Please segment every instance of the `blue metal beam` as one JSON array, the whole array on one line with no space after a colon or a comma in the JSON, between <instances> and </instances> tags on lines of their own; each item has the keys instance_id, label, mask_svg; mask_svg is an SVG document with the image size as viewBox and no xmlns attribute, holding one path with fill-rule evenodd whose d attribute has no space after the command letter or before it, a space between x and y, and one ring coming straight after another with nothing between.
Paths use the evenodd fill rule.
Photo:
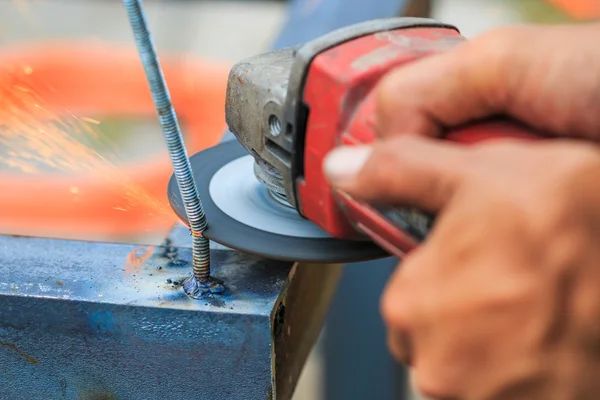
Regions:
<instances>
[{"instance_id":1,"label":"blue metal beam","mask_svg":"<svg viewBox=\"0 0 600 400\"><path fill-rule=\"evenodd\" d=\"M189 398L266 399L272 392L272 315L286 286L292 264L268 261L231 251L213 250L214 275L228 283L228 294L198 302L187 297L179 285L190 274L191 250L171 247L140 247L125 245L0 236L0 398L5 400L34 398L55 399L149 399ZM143 251L153 253L144 263Z\"/></svg>"}]
</instances>

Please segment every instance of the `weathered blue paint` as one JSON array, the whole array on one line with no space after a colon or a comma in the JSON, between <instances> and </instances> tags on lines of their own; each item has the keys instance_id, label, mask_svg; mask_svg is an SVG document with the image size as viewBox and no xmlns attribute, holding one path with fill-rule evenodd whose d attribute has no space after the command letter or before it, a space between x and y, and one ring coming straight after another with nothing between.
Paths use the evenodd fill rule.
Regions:
<instances>
[{"instance_id":1,"label":"weathered blue paint","mask_svg":"<svg viewBox=\"0 0 600 400\"><path fill-rule=\"evenodd\" d=\"M53 399L168 399L172 398L207 399L266 399L271 390L271 313L289 275L291 264L266 261L232 251L213 250L213 275L227 282L228 292L224 295L201 301L192 300L183 293L178 283L190 274L191 250L158 247L145 264L126 262L137 246L12 237L0 237L0 398L5 400L34 398Z\"/></svg>"}]
</instances>

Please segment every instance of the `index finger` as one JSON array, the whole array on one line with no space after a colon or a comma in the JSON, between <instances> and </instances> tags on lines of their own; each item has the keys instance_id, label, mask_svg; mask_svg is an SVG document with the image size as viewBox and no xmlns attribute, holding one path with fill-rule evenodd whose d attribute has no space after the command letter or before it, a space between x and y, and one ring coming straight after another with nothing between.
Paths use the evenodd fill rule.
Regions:
<instances>
[{"instance_id":1,"label":"index finger","mask_svg":"<svg viewBox=\"0 0 600 400\"><path fill-rule=\"evenodd\" d=\"M360 200L375 204L416 206L425 211L438 211L449 201L463 179L466 170L470 165L464 147L448 142L411 135L379 141L372 145L339 147L330 152L324 161L324 172L334 187Z\"/></svg>"},{"instance_id":2,"label":"index finger","mask_svg":"<svg viewBox=\"0 0 600 400\"><path fill-rule=\"evenodd\" d=\"M502 51L481 50L478 41L462 43L449 52L439 53L397 68L384 77L377 87L377 120L378 130L383 137L406 133L415 133L428 136L440 136L442 127L453 126L475 119L482 118L495 112L501 107L503 100L500 98L507 88L503 84L507 79L503 62Z\"/></svg>"}]
</instances>

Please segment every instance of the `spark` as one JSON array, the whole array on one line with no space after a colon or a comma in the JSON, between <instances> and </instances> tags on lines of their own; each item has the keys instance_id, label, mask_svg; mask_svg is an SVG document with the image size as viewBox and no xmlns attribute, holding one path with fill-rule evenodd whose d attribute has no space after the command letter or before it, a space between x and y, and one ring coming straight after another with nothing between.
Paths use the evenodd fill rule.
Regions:
<instances>
[{"instance_id":1,"label":"spark","mask_svg":"<svg viewBox=\"0 0 600 400\"><path fill-rule=\"evenodd\" d=\"M15 173L28 174L83 174L93 179L106 181L107 186L118 189L121 195L115 198L114 210L127 211L140 207L148 209L155 215L174 218L166 200L153 197L148 191L124 172L121 166L123 157L118 153L118 147L107 138L98 128L100 121L90 117L79 117L69 110L56 108L53 96L56 92L35 74L35 69L30 66L0 65L0 169ZM80 187L72 186L69 190L73 195L80 194Z\"/></svg>"},{"instance_id":2,"label":"spark","mask_svg":"<svg viewBox=\"0 0 600 400\"><path fill-rule=\"evenodd\" d=\"M128 253L125 264L125 271L127 274L131 274L140 270L140 269L152 256L156 252L156 247L151 245L146 246L140 246L135 248Z\"/></svg>"},{"instance_id":3,"label":"spark","mask_svg":"<svg viewBox=\"0 0 600 400\"><path fill-rule=\"evenodd\" d=\"M80 117L79 119L82 121L94 124L94 125L98 125L101 123L98 120L87 117Z\"/></svg>"},{"instance_id":4,"label":"spark","mask_svg":"<svg viewBox=\"0 0 600 400\"><path fill-rule=\"evenodd\" d=\"M115 211L146 215L150 225L151 217L173 223L177 220L168 204L168 199L154 195L133 177L128 175L122 166L125 159L118 146L101 132L102 122L89 115L81 116L64 107L58 107L59 101L55 96L60 94L58 89L47 84L38 73L36 65L25 61L11 65L5 61L0 62L0 173L17 176L34 175L43 176L43 180L51 180L59 174L62 182L72 176L74 181L64 189L56 188L71 194L73 203L91 203L95 201L80 184L75 185L75 179L79 182L82 177L103 184L113 196L104 209L94 208L108 219L115 217ZM39 29L40 25L36 18L33 0L11 0L12 5L21 15L24 25L29 25L30 29ZM11 233L13 227L0 222L2 233ZM52 204L44 204L48 210L52 209Z\"/></svg>"}]
</instances>

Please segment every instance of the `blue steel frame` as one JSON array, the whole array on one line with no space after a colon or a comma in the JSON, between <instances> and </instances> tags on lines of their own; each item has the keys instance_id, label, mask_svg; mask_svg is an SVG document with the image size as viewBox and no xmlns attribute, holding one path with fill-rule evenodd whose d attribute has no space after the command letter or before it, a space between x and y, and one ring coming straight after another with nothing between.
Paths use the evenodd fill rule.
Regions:
<instances>
[{"instance_id":1,"label":"blue steel frame","mask_svg":"<svg viewBox=\"0 0 600 400\"><path fill-rule=\"evenodd\" d=\"M137 246L0 236L0 399L148 399L193 398L265 399L271 388L271 313L290 271L291 264L270 262L223 250L213 251L215 275L227 281L230 288L228 295L196 302L184 294L179 284L190 272L191 250L159 247L146 263L131 262ZM136 252L152 252L152 247L141 247Z\"/></svg>"},{"instance_id":2,"label":"blue steel frame","mask_svg":"<svg viewBox=\"0 0 600 400\"><path fill-rule=\"evenodd\" d=\"M200 399L290 399L306 357L318 335L340 269L333 265L301 265L265 260L215 246L212 251L213 275L227 283L226 294L198 301L185 296L180 283L191 274L191 243L187 229L176 226L165 245L159 247L0 236L0 400L43 399L113 400L118 399L146 400L179 398Z\"/></svg>"}]
</instances>

